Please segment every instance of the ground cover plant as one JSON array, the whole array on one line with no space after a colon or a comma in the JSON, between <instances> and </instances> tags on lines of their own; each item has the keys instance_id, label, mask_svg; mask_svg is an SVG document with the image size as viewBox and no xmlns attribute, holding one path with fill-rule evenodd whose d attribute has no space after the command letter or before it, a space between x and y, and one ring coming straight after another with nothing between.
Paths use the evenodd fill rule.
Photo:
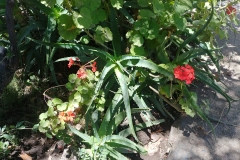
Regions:
<instances>
[{"instance_id":1,"label":"ground cover plant","mask_svg":"<svg viewBox=\"0 0 240 160\"><path fill-rule=\"evenodd\" d=\"M127 150L141 153L145 152L136 135L136 131L161 123L167 118L176 119L169 109L171 107L178 112L193 116L198 115L207 122L213 130L210 120L215 120L206 114L199 105L196 93L189 91L190 86L194 86L199 81L206 84L218 93L225 97L231 109L231 101L233 101L216 82L218 81L216 74L220 74L219 61L222 57L220 50L215 41L215 37L227 38L227 32L224 28L232 26L228 23L238 23L236 16L236 10L233 6L237 0L222 6L221 1L211 0L174 0L112 0L108 1L102 0L68 0L32 1L22 3L17 3L24 6L35 5L28 11L37 17L35 21L41 20L35 27L29 25L19 30L19 45L31 48L24 49L22 53L26 54L26 73L30 72L34 65L37 65L36 69L42 77L50 75L57 85L58 83L56 76L56 65L68 60L69 76L66 85L56 87L66 87L68 91L65 97L52 97L47 94L52 88L43 93L47 100L48 110L39 116L40 122L35 126L49 137L55 136L76 147L80 159L105 159L109 158L116 159L126 159L122 153ZM60 53L60 49L71 50L75 55L70 54L59 58L55 54ZM44 22L43 31L38 33L38 38L34 37L35 29ZM140 115L144 120L140 123L135 123L135 115ZM218 71L213 74L208 65L214 65ZM129 124L123 128L119 126L126 118ZM135 143L126 138L129 134L134 137ZM153 111L161 113L161 118L154 116ZM35 44L32 49L28 44ZM81 129L77 127L80 123Z\"/></svg>"}]
</instances>

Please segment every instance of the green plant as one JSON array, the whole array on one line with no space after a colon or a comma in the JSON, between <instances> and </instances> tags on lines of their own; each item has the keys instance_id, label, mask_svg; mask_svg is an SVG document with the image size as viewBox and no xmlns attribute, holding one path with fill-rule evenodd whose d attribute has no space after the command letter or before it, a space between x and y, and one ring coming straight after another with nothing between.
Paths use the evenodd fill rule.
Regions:
<instances>
[{"instance_id":1,"label":"green plant","mask_svg":"<svg viewBox=\"0 0 240 160\"><path fill-rule=\"evenodd\" d=\"M87 102L84 114L85 118L85 130L88 134L88 126L92 126L95 138L99 136L96 140L100 142L104 136L109 135L105 132L102 132L102 127L107 128L109 123L114 123L113 116L118 113L125 112L127 118L129 123L129 131L137 142L136 129L133 121L132 114L133 108L139 108L147 122L153 124L156 119L149 109L158 109L165 118L169 117L174 118L167 108L167 106L171 106L179 112L184 112L191 116L198 115L202 118L213 128L209 119L212 119L200 107L197 102L197 95L189 90L189 86L196 81L201 81L223 96L229 103L229 110L231 106L233 99L226 94L220 86L216 83L216 79L209 68L209 64L213 64L219 70L219 61L222 56L215 44L215 35L226 38L228 34L221 28L228 25L229 22L238 22L234 14L234 9L229 10L229 6L239 1L235 1L225 6L218 6L217 1L184 0L168 1L152 0L144 1L140 0L124 1L117 1L113 0L109 1L71 1L63 0L61 1L41 1L45 4L39 4L39 8L47 14L52 13L53 7L55 17L53 17L58 25L58 34L67 42L61 43L54 43L41 41L30 38L29 39L34 42L41 45L58 48L71 49L75 51L79 59L85 61L89 57L93 59L99 57L98 61L105 64L100 68L101 72L91 91L91 98L86 97ZM48 118L53 119L52 114L56 119L57 111L63 103L56 98L57 102L50 105L51 111L40 116L42 121ZM99 111L99 103L98 99L101 94L105 95ZM82 103L79 102L84 94L80 93L78 98L76 95L77 106ZM73 88L68 82L67 87L69 89L78 87L81 83L77 83ZM74 132L85 140L84 135L79 132ZM116 110L114 114L108 113L109 109ZM54 61L70 60L68 57ZM90 137L86 138L91 147ZM101 111L102 116L94 116ZM44 121L43 129L48 128ZM89 156L94 157L92 150ZM77 75L69 75L73 77L77 77ZM66 128L62 124L61 129ZM203 60L204 56L209 59ZM82 74L80 69L78 74ZM67 116L64 112L63 116ZM94 126L98 124L102 126Z\"/></svg>"},{"instance_id":2,"label":"green plant","mask_svg":"<svg viewBox=\"0 0 240 160\"><path fill-rule=\"evenodd\" d=\"M18 130L25 129L25 127L23 123L25 123L23 121L19 122L14 126L12 125L10 126L6 126L6 125L1 128L0 126L0 158L5 158L16 145L18 140L17 141L16 131Z\"/></svg>"}]
</instances>

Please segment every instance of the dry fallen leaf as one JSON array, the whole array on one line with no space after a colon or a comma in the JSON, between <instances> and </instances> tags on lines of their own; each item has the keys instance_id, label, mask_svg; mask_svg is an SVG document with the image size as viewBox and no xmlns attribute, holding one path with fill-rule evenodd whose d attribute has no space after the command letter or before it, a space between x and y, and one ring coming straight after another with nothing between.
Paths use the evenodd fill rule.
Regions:
<instances>
[{"instance_id":1,"label":"dry fallen leaf","mask_svg":"<svg viewBox=\"0 0 240 160\"><path fill-rule=\"evenodd\" d=\"M24 152L22 151L20 155L19 153L19 157L23 159L21 160L32 160L32 157L31 157Z\"/></svg>"}]
</instances>

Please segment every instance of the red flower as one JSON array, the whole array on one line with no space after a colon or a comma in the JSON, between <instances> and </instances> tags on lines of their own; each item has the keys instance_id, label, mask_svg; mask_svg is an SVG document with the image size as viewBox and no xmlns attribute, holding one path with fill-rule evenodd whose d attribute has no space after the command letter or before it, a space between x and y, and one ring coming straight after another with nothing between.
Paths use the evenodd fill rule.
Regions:
<instances>
[{"instance_id":1,"label":"red flower","mask_svg":"<svg viewBox=\"0 0 240 160\"><path fill-rule=\"evenodd\" d=\"M71 121L72 122L74 117L76 116L74 112L72 111L68 111L67 114L66 121Z\"/></svg>"},{"instance_id":2,"label":"red flower","mask_svg":"<svg viewBox=\"0 0 240 160\"><path fill-rule=\"evenodd\" d=\"M228 5L226 9L226 14L231 15L236 15L236 8L235 8L230 5Z\"/></svg>"},{"instance_id":3,"label":"red flower","mask_svg":"<svg viewBox=\"0 0 240 160\"><path fill-rule=\"evenodd\" d=\"M69 59L68 68L69 68L74 64L74 60L71 58Z\"/></svg>"},{"instance_id":4,"label":"red flower","mask_svg":"<svg viewBox=\"0 0 240 160\"><path fill-rule=\"evenodd\" d=\"M63 112L59 112L58 119L59 117L60 121L66 121L65 113Z\"/></svg>"},{"instance_id":5,"label":"red flower","mask_svg":"<svg viewBox=\"0 0 240 160\"><path fill-rule=\"evenodd\" d=\"M94 61L92 65L92 72L96 72L97 69L96 64L98 64Z\"/></svg>"},{"instance_id":6,"label":"red flower","mask_svg":"<svg viewBox=\"0 0 240 160\"><path fill-rule=\"evenodd\" d=\"M195 79L194 70L192 67L192 66L186 64L185 66L177 66L174 70L174 74L175 78L180 79L178 80L186 81L186 84L191 84L194 79Z\"/></svg>"},{"instance_id":7,"label":"red flower","mask_svg":"<svg viewBox=\"0 0 240 160\"><path fill-rule=\"evenodd\" d=\"M85 69L81 68L77 71L77 77L81 79L85 79L87 77L87 73L86 73Z\"/></svg>"}]
</instances>

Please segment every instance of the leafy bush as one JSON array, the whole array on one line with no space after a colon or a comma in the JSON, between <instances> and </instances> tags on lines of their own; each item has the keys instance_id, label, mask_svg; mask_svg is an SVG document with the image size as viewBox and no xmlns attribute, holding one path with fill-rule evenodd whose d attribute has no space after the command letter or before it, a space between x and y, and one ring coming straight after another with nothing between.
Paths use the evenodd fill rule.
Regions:
<instances>
[{"instance_id":1,"label":"leafy bush","mask_svg":"<svg viewBox=\"0 0 240 160\"><path fill-rule=\"evenodd\" d=\"M71 74L66 87L71 91L67 102L54 98L48 102L49 110L40 115L40 131L56 135L59 130L65 129L65 122L58 118L61 111L61 117L69 116L73 118L79 113L77 107L84 108L85 124L84 128L90 137L76 130L70 126L71 131L86 141L92 150L88 153L92 158L96 157L94 148L93 139L100 143L104 139L104 149L108 149L112 134L121 134L117 131L103 132L114 123L115 129L123 118L117 124L115 118L123 111L129 123L129 131L138 142L135 132L137 129L132 117L133 109L139 109L149 125L154 125L157 120L149 109L158 109L165 118L170 117L174 118L172 114L168 111L167 106L171 106L179 112L184 112L191 116L198 115L206 121L212 127L209 119L212 119L198 106L196 93L190 91L189 86L196 81L200 81L208 85L228 100L230 109L232 100L218 85L212 71L208 68L210 63L219 70L219 61L222 56L215 44L215 36L222 38L227 38L227 31L223 29L230 22L238 22L235 15L237 11L232 6L236 1L230 3L225 6L219 6L217 0L207 1L177 0L173 1L145 0L135 0L129 1L118 0L105 1L95 0L79 1L75 0L43 1L37 5L41 11L45 13L57 29L59 34L65 41L62 43L29 39L33 42L49 47L70 49L74 50L80 62L88 62L89 57L93 59L97 57L101 72L96 81L93 73L80 65L77 74ZM69 56L55 61L59 63L63 60L70 60L70 67L73 62ZM87 73L88 81L81 81L81 75ZM88 93L81 92L85 86ZM89 132L90 125L93 129ZM102 149L100 144L97 149ZM103 94L104 99L100 98ZM53 65L53 59L50 64ZM206 61L203 57L207 57Z\"/></svg>"}]
</instances>

